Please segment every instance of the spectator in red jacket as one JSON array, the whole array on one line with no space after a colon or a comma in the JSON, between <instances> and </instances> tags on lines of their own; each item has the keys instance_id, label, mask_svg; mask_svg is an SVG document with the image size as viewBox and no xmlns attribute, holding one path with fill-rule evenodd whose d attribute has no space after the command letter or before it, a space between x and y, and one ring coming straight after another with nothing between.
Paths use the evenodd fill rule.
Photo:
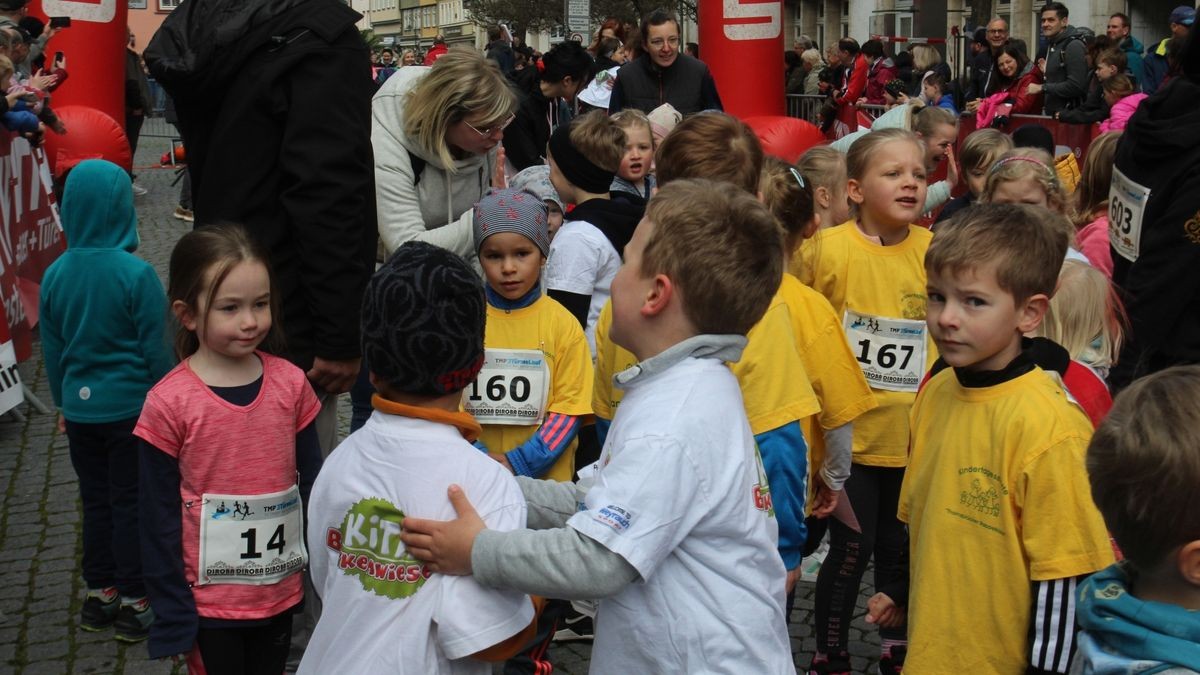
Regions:
<instances>
[{"instance_id":1,"label":"spectator in red jacket","mask_svg":"<svg viewBox=\"0 0 1200 675\"><path fill-rule=\"evenodd\" d=\"M1003 101L1011 104L1012 108L1006 114L1040 114L1044 103L1044 96L1039 87L1037 93L1032 94L1028 91L1031 84L1041 85L1044 80L1040 69L1036 68L1022 49L1010 42L1005 44L996 57L993 67L993 73L986 92L987 100L993 101L1002 100L999 95L1003 94ZM976 112L980 104L979 100L968 102L967 112Z\"/></svg>"},{"instance_id":2,"label":"spectator in red jacket","mask_svg":"<svg viewBox=\"0 0 1200 675\"><path fill-rule=\"evenodd\" d=\"M898 76L898 68L892 59L886 56L881 41L873 39L862 44L861 52L869 63L867 71L867 79L864 98L858 100L859 102L878 105L885 104L884 94L887 83Z\"/></svg>"},{"instance_id":3,"label":"spectator in red jacket","mask_svg":"<svg viewBox=\"0 0 1200 675\"><path fill-rule=\"evenodd\" d=\"M855 39L847 37L838 41L839 60L847 68L842 87L833 96L833 102L837 108L836 118L847 126L847 133L858 128L856 102L865 95L867 83L868 63Z\"/></svg>"},{"instance_id":4,"label":"spectator in red jacket","mask_svg":"<svg viewBox=\"0 0 1200 675\"><path fill-rule=\"evenodd\" d=\"M426 53L422 65L428 66L432 66L438 58L445 54L448 50L443 36L439 34L434 38L432 47ZM403 65L410 65L406 63Z\"/></svg>"}]
</instances>

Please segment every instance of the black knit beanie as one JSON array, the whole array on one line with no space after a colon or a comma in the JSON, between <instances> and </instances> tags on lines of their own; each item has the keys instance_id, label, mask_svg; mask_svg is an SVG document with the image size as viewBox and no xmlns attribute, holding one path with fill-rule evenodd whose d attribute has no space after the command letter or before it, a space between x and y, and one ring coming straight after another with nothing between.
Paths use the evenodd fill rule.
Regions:
<instances>
[{"instance_id":1,"label":"black knit beanie","mask_svg":"<svg viewBox=\"0 0 1200 675\"><path fill-rule=\"evenodd\" d=\"M481 280L465 261L445 249L424 242L408 242L400 247L370 280L362 305L362 341L363 355L371 372L398 391L417 395L438 396L460 391L473 381L483 362L486 303Z\"/></svg>"}]
</instances>

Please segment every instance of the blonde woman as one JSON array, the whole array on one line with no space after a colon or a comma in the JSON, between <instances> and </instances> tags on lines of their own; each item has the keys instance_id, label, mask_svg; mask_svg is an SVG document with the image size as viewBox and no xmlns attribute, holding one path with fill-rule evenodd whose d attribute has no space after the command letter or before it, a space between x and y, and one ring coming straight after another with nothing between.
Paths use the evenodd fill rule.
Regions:
<instances>
[{"instance_id":1,"label":"blonde woman","mask_svg":"<svg viewBox=\"0 0 1200 675\"><path fill-rule=\"evenodd\" d=\"M946 82L952 81L953 77L948 65L943 62L940 52L934 47L927 44L919 43L911 46L910 51L913 57L912 84L908 95L913 96L921 95L925 77L930 73L936 73L942 76ZM936 105L936 102L925 101L929 104Z\"/></svg>"},{"instance_id":2,"label":"blonde woman","mask_svg":"<svg viewBox=\"0 0 1200 675\"><path fill-rule=\"evenodd\" d=\"M386 82L373 99L371 136L374 158L378 228L385 250L389 253L409 240L421 240L445 248L470 261L475 255L471 208L489 189L498 146L517 106L515 98L499 68L471 49L452 49L438 59L433 67L402 67Z\"/></svg>"}]
</instances>

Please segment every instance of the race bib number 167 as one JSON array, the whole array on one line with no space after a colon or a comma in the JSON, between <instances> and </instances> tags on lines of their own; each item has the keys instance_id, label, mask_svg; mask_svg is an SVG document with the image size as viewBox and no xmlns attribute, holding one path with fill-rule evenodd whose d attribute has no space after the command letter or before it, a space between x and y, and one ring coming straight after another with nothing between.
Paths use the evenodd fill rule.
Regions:
<instances>
[{"instance_id":1,"label":"race bib number 167","mask_svg":"<svg viewBox=\"0 0 1200 675\"><path fill-rule=\"evenodd\" d=\"M850 345L869 385L874 389L909 392L916 392L925 371L927 327L925 321L897 319L870 315L847 310L844 320L844 329Z\"/></svg>"}]
</instances>

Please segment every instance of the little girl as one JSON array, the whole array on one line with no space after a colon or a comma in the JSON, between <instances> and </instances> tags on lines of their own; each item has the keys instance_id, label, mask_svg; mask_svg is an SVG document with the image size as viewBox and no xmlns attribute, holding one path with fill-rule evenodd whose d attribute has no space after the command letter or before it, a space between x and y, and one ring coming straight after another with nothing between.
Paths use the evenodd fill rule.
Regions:
<instances>
[{"instance_id":1,"label":"little girl","mask_svg":"<svg viewBox=\"0 0 1200 675\"><path fill-rule=\"evenodd\" d=\"M1066 258L1088 262L1077 248L1075 227L1072 223L1074 212L1070 199L1057 173L1053 168L1053 161L1048 153L1037 148L1018 147L1003 154L990 170L981 197L981 203L1012 203L1042 207L1062 216L1052 220L1067 232L1069 245Z\"/></svg>"},{"instance_id":2,"label":"little girl","mask_svg":"<svg viewBox=\"0 0 1200 675\"><path fill-rule=\"evenodd\" d=\"M1127 76L1120 74L1111 77L1102 83L1104 100L1108 104L1110 111L1108 118L1100 123L1099 129L1101 133L1123 130L1141 102L1147 98L1147 94L1135 91L1134 85Z\"/></svg>"},{"instance_id":3,"label":"little girl","mask_svg":"<svg viewBox=\"0 0 1200 675\"><path fill-rule=\"evenodd\" d=\"M806 556L822 538L826 519L836 506L851 467L851 422L865 412L876 407L875 400L842 332L842 323L827 299L795 277L794 272L784 275L779 291L789 308L798 351L820 406L820 412L802 421L802 429L809 448L809 494L806 502L809 514ZM765 158L760 189L764 202L786 231L785 255L790 263L802 240L816 234L821 218L815 213L812 183L802 173L782 160L771 156ZM787 615L790 619L794 596L794 592L788 594Z\"/></svg>"},{"instance_id":4,"label":"little girl","mask_svg":"<svg viewBox=\"0 0 1200 675\"><path fill-rule=\"evenodd\" d=\"M1089 367L1102 379L1106 377L1109 369L1117 360L1123 338L1124 311L1116 290L1106 276L1098 269L1081 261L1067 260L1059 275L1059 284L1045 316L1035 335L1049 338L1066 349L1072 359Z\"/></svg>"},{"instance_id":5,"label":"little girl","mask_svg":"<svg viewBox=\"0 0 1200 675\"><path fill-rule=\"evenodd\" d=\"M648 201L656 182L651 171L655 148L650 121L646 115L638 109L630 108L614 114L611 119L625 132L626 143L624 155L611 187L612 191L632 193Z\"/></svg>"},{"instance_id":6,"label":"little girl","mask_svg":"<svg viewBox=\"0 0 1200 675\"><path fill-rule=\"evenodd\" d=\"M947 168L946 178L928 186L926 198L922 213L930 212L950 200L952 190L958 184L959 174L953 147L958 135L958 119L956 113L941 107L926 107L913 110L911 127L923 144L925 168L927 174L932 175L942 162L946 162Z\"/></svg>"},{"instance_id":7,"label":"little girl","mask_svg":"<svg viewBox=\"0 0 1200 675\"><path fill-rule=\"evenodd\" d=\"M179 324L175 353L183 361L151 389L134 433L143 440L141 463L143 555L147 589L159 616L150 633L149 657L187 656L189 672L277 674L284 669L289 645L293 612L303 602L302 571L307 561L302 508L322 461L313 422L320 405L303 372L288 362L256 349L271 335L272 318L279 300L272 287L265 257L240 226L220 226L191 231L179 239L170 259L168 297Z\"/></svg>"},{"instance_id":8,"label":"little girl","mask_svg":"<svg viewBox=\"0 0 1200 675\"><path fill-rule=\"evenodd\" d=\"M1109 193L1116 148L1122 132L1107 132L1096 137L1089 147L1075 195L1076 225L1079 229L1076 237L1081 251L1087 258L1089 262L1103 272L1107 278L1111 278L1113 265L1108 230Z\"/></svg>"},{"instance_id":9,"label":"little girl","mask_svg":"<svg viewBox=\"0 0 1200 675\"><path fill-rule=\"evenodd\" d=\"M925 147L913 133L897 128L871 132L854 143L847 156L847 191L857 210L853 220L816 234L813 246L802 247L800 261L791 266L803 281L826 297L837 316L844 316L841 329L879 405L856 418L852 430L853 466L844 489L860 529L830 520L830 551L819 572L816 586L815 613L817 646L810 673L849 673L848 632L864 571L874 555L876 590L902 592L907 576L902 560L906 550L905 528L895 515L908 451L908 415L922 377L938 355L925 327L926 279L923 260L933 234L913 223L919 218L926 199ZM881 672L893 672L904 659L905 627L889 623L881 627Z\"/></svg>"},{"instance_id":10,"label":"little girl","mask_svg":"<svg viewBox=\"0 0 1200 675\"><path fill-rule=\"evenodd\" d=\"M849 203L846 194L846 155L826 144L808 149L800 158L797 168L804 177L811 182L814 204L814 220L819 228L830 228L843 223L850 219Z\"/></svg>"}]
</instances>

